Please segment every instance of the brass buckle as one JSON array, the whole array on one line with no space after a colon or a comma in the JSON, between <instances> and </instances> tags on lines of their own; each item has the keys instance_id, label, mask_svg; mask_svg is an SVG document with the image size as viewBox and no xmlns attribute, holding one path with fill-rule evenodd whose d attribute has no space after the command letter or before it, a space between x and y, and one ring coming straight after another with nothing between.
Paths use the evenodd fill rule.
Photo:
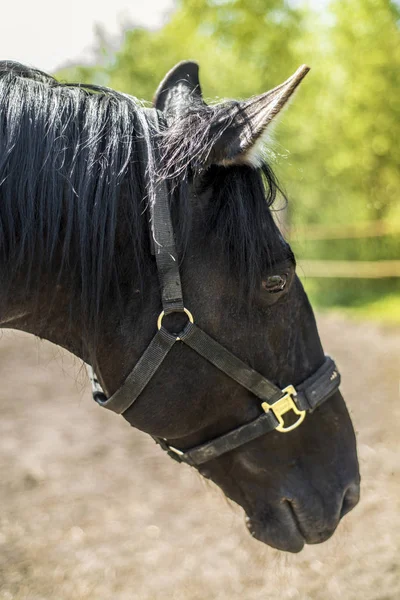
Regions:
<instances>
[{"instance_id":1,"label":"brass buckle","mask_svg":"<svg viewBox=\"0 0 400 600\"><path fill-rule=\"evenodd\" d=\"M272 404L268 404L267 402L263 402L261 406L266 413L271 409L279 424L276 428L277 431L286 433L295 429L302 423L306 415L306 411L299 410L293 399L298 395L293 385L289 385L281 391L285 394L279 400ZM292 410L299 417L296 422L286 428L285 426L283 415Z\"/></svg>"}]
</instances>

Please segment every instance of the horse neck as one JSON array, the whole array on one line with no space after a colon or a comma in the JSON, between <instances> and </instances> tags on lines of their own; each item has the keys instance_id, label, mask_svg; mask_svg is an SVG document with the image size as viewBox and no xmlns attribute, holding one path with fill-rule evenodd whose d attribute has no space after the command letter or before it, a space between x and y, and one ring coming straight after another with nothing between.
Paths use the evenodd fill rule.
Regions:
<instances>
[{"instance_id":1,"label":"horse neck","mask_svg":"<svg viewBox=\"0 0 400 600\"><path fill-rule=\"evenodd\" d=\"M147 286L151 270L143 261L150 261L149 241L147 221L142 207L132 204L138 201L138 195L132 199L131 193L134 182L126 180L123 186L119 205L116 213L115 236L112 257L115 268L110 279L106 281L104 273L99 273L100 281L95 282L99 265L96 261L96 239L86 240L82 247L79 243L79 235L72 237L65 255L65 229L60 225L57 244L52 251L51 260L40 254L44 247L41 239L33 240L33 250L28 252L24 237L17 224L27 209L22 198L17 196L18 188L17 181L14 188L18 206L18 212L14 221L8 217L0 187L0 220L4 244L0 256L0 279L3 283L0 293L0 327L16 329L30 333L64 347L85 362L95 362L98 342L103 346L112 346L114 333L123 312L133 312L136 305L128 300L137 296ZM90 291L89 281L93 286L93 296L96 296L96 285L102 285L101 303L95 316L95 301L82 296L82 285L86 283L86 296ZM6 252L5 238L14 240L8 247L12 251ZM40 218L44 221L46 213L46 203L42 201L41 206L44 213ZM90 232L90 223L81 227L84 232ZM76 227L70 226L71 235L78 234ZM83 267L80 263L81 259L88 263ZM10 230L4 231L7 223ZM83 276L88 278L82 283Z\"/></svg>"}]
</instances>

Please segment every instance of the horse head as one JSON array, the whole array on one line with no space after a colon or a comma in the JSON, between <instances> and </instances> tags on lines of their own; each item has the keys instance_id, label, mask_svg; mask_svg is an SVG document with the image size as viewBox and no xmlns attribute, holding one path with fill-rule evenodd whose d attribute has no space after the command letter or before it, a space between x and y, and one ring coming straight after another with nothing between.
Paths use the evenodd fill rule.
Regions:
<instances>
[{"instance_id":1,"label":"horse head","mask_svg":"<svg viewBox=\"0 0 400 600\"><path fill-rule=\"evenodd\" d=\"M146 112L131 99L105 90L63 86L45 75L14 68L14 75L2 76L7 85L29 89L16 108L12 105L2 123L7 135L0 155L0 205L2 274L3 278L2 325L26 330L61 344L84 360L93 362L107 397L117 393L152 341L162 307L159 274L153 249L161 244L146 216L155 186L168 184L171 219L177 251L176 261L185 303L198 327L246 366L277 389L301 385L321 369L325 359L312 309L296 272L295 256L273 219L271 205L280 188L262 151L272 124L309 69L303 66L282 85L249 100L208 105L203 101L196 63L182 62L162 81L153 102L160 121L156 128ZM340 520L359 500L359 476L354 431L343 398L336 386L326 401L315 406L295 428L286 424L199 463L198 470L245 510L249 531L256 538L276 548L297 553L306 544L322 542L332 535ZM262 401L253 391L225 372L185 343L174 343L123 416L131 424L182 453L257 420L263 412ZM180 310L165 316L161 326L171 333L185 329L187 316ZM157 161L153 154L154 145L159 149Z\"/></svg>"}]
</instances>

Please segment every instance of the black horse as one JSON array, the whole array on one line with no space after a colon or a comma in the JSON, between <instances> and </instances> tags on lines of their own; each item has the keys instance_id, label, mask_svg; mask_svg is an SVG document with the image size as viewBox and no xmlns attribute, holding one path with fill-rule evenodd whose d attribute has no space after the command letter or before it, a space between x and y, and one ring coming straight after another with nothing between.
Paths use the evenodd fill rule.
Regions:
<instances>
[{"instance_id":1,"label":"black horse","mask_svg":"<svg viewBox=\"0 0 400 600\"><path fill-rule=\"evenodd\" d=\"M299 384L321 369L325 359L311 307L295 271L295 256L275 225L270 208L280 188L261 151L269 125L307 72L305 66L280 87L248 101L207 105L203 102L196 63L180 63L161 83L154 102L157 111L143 108L134 98L105 88L59 83L48 75L13 62L0 62L0 325L26 331L56 343L94 366L107 396L116 393L140 359L154 336L161 307L160 283L153 247L161 244L149 225L149 209L154 201L156 186L168 184L168 195L185 303L207 334L279 388ZM341 517L359 501L359 476L354 431L342 397L337 389L290 433L272 431L201 463L198 471L218 484L227 496L245 508L249 530L255 537L276 548L296 552L306 543L320 543L332 535ZM177 341L124 416L129 423L162 441L166 448L190 449L258 419L262 411L258 397L185 344ZM187 321L183 312L174 312L162 322L169 331L180 331Z\"/></svg>"}]
</instances>

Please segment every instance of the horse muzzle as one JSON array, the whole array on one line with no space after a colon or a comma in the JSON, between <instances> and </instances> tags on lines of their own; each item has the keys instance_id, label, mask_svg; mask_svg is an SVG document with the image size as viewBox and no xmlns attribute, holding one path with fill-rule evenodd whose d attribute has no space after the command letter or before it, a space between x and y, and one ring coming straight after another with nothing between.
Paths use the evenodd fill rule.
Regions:
<instances>
[{"instance_id":1,"label":"horse muzzle","mask_svg":"<svg viewBox=\"0 0 400 600\"><path fill-rule=\"evenodd\" d=\"M342 517L353 509L360 499L359 482L348 486L344 493L329 494L329 499L324 499L322 495L318 494L314 496L307 502L303 504L294 498L290 499L282 497L276 505L266 506L261 510L257 511L246 517L246 525L253 538L279 550L296 553L301 551L305 544L317 544L328 540L334 533Z\"/></svg>"}]
</instances>

